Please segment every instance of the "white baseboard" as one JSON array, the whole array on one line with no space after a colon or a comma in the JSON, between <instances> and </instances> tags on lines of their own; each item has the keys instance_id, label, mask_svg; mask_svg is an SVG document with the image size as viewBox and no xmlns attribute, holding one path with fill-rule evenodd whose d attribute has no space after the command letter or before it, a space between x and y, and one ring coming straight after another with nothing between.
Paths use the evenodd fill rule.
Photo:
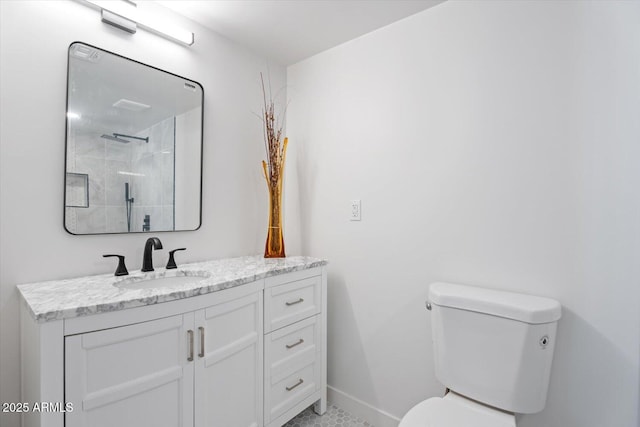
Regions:
<instances>
[{"instance_id":1,"label":"white baseboard","mask_svg":"<svg viewBox=\"0 0 640 427\"><path fill-rule=\"evenodd\" d=\"M401 419L358 399L329 385L327 386L328 396L327 400L331 403L335 405L351 414L368 422L374 427L397 427Z\"/></svg>"}]
</instances>

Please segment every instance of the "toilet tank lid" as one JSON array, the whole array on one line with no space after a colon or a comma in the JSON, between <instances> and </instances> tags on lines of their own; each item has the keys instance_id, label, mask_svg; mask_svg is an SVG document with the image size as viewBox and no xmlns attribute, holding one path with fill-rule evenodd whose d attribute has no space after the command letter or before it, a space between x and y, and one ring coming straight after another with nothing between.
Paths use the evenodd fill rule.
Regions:
<instances>
[{"instance_id":1,"label":"toilet tank lid","mask_svg":"<svg viewBox=\"0 0 640 427\"><path fill-rule=\"evenodd\" d=\"M559 302L550 298L464 285L438 282L430 285L429 294L430 302L436 305L467 310L516 320L532 324L548 323L557 321L561 316L561 306Z\"/></svg>"}]
</instances>

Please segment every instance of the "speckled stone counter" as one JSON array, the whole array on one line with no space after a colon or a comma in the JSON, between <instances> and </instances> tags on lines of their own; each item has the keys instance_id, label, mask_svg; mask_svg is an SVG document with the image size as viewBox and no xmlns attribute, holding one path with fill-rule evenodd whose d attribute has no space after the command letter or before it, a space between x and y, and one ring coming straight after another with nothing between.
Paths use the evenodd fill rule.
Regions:
<instances>
[{"instance_id":1,"label":"speckled stone counter","mask_svg":"<svg viewBox=\"0 0 640 427\"><path fill-rule=\"evenodd\" d=\"M327 264L327 260L298 256L265 260L262 256L241 257L208 261L182 265L173 270L157 269L153 272L145 273L134 271L128 276L116 277L112 274L108 274L18 285L19 291L34 319L39 323L125 309L177 300L218 291L238 286L271 276L323 266ZM185 283L147 289L132 289L125 286L151 279L176 276L193 276L194 280Z\"/></svg>"}]
</instances>

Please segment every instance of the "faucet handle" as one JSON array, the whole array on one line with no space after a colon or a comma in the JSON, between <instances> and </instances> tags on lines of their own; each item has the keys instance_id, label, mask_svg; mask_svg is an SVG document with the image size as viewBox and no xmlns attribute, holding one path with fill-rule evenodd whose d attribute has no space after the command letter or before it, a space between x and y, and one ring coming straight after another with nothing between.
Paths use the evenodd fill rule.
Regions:
<instances>
[{"instance_id":1,"label":"faucet handle","mask_svg":"<svg viewBox=\"0 0 640 427\"><path fill-rule=\"evenodd\" d=\"M114 275L116 276L120 276L127 275L129 274L125 265L125 256L123 255L111 254L106 254L102 256L106 258L109 257L118 257L119 260L118 265L116 271Z\"/></svg>"},{"instance_id":2,"label":"faucet handle","mask_svg":"<svg viewBox=\"0 0 640 427\"><path fill-rule=\"evenodd\" d=\"M166 266L166 269L176 269L177 267L176 262L175 264L174 254L175 252L180 251L186 250L186 248L178 248L173 250L169 251L169 258L168 262Z\"/></svg>"}]
</instances>

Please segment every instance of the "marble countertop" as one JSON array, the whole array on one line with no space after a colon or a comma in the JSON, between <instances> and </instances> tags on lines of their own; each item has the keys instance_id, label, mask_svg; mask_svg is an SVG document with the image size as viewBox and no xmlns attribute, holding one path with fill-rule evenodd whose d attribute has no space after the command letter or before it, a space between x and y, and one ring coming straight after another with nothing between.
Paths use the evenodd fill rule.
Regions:
<instances>
[{"instance_id":1,"label":"marble countertop","mask_svg":"<svg viewBox=\"0 0 640 427\"><path fill-rule=\"evenodd\" d=\"M153 272L132 271L128 276L116 277L112 274L107 274L18 285L19 291L33 317L38 323L113 311L171 301L223 290L272 276L326 265L328 261L316 258L298 256L266 259L261 256L246 256L180 265L178 269L168 270L159 267ZM122 287L150 279L176 276L194 276L194 280L187 283L177 283L149 289L135 289Z\"/></svg>"}]
</instances>

